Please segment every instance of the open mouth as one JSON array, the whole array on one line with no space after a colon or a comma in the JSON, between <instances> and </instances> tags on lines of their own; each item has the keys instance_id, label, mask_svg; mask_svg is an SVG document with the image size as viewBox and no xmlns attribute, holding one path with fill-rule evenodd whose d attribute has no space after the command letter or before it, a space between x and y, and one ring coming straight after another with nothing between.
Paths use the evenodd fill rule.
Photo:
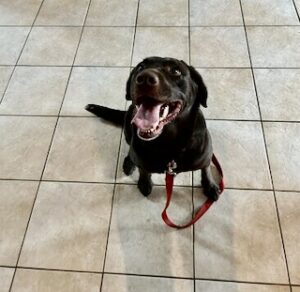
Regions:
<instances>
[{"instance_id":1,"label":"open mouth","mask_svg":"<svg viewBox=\"0 0 300 292\"><path fill-rule=\"evenodd\" d=\"M137 129L137 134L139 138L146 141L150 141L155 139L162 133L164 126L168 124L174 120L177 116L181 110L182 106L182 102L178 100L178 101L169 102L163 103L159 103L151 106L144 104L136 105L136 109L135 114L131 122L136 125Z\"/></svg>"}]
</instances>

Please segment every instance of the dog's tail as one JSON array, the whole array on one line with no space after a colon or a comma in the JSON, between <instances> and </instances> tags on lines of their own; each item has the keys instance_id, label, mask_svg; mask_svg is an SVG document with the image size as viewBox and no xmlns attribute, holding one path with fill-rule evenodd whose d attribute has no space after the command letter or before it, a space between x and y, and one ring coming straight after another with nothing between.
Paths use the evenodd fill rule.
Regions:
<instances>
[{"instance_id":1,"label":"dog's tail","mask_svg":"<svg viewBox=\"0 0 300 292\"><path fill-rule=\"evenodd\" d=\"M121 126L124 124L125 116L126 111L119 110L113 109L98 105L92 104L88 104L85 108L86 110L103 119L117 126Z\"/></svg>"}]
</instances>

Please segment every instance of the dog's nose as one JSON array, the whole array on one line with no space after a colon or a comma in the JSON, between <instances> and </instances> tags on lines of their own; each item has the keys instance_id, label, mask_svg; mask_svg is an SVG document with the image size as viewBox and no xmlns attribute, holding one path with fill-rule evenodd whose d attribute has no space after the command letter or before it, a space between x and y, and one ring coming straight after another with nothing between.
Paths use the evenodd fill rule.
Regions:
<instances>
[{"instance_id":1,"label":"dog's nose","mask_svg":"<svg viewBox=\"0 0 300 292\"><path fill-rule=\"evenodd\" d=\"M159 85L159 79L158 75L154 72L149 70L144 70L144 71L137 75L136 80L136 84L140 86L143 85L147 85L151 87L154 87Z\"/></svg>"}]
</instances>

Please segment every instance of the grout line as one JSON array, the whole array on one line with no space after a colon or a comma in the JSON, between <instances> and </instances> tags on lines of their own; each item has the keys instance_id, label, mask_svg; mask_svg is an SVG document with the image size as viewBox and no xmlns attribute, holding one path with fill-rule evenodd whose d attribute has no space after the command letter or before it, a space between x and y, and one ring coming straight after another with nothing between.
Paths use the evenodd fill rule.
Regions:
<instances>
[{"instance_id":1,"label":"grout line","mask_svg":"<svg viewBox=\"0 0 300 292\"><path fill-rule=\"evenodd\" d=\"M78 68L76 67L89 68L121 68L128 68L132 69L136 66L120 65L94 65L88 64L84 65L80 64L69 65L67 64L63 65L59 65L31 64L18 64L14 65L8 64L0 64L0 67L53 67L62 67L67 68L71 67ZM299 66L293 67L272 67L252 66L254 67L246 66L231 66L233 67L227 66L222 67L216 66L200 66L194 65L195 68L200 69L218 69L222 70L229 69L234 70L251 69L260 70L258 69L264 70L262 69L269 70L277 70L275 69L282 70L299 70L300 68Z\"/></svg>"},{"instance_id":2,"label":"grout line","mask_svg":"<svg viewBox=\"0 0 300 292\"><path fill-rule=\"evenodd\" d=\"M256 122L273 123L300 123L300 121L296 121L280 120L270 120L258 119L260 120L255 119L251 120L247 119L225 119L219 118L221 119L215 118L206 118L206 120L211 121L227 121L244 122Z\"/></svg>"},{"instance_id":3,"label":"grout line","mask_svg":"<svg viewBox=\"0 0 300 292\"><path fill-rule=\"evenodd\" d=\"M89 181L72 181L60 180L42 179L41 182L52 183L58 183L83 184L88 184L107 185L117 185L132 186L137 185L137 182L131 182L133 183L127 182L129 183L117 182L109 182ZM14 181L33 182L38 182L41 180L27 179L14 179L4 178L0 178L0 181ZM176 185L175 183L174 187L177 188L192 188L191 185ZM162 184L155 184L152 186L157 187L164 187L164 185Z\"/></svg>"},{"instance_id":4,"label":"grout line","mask_svg":"<svg viewBox=\"0 0 300 292\"><path fill-rule=\"evenodd\" d=\"M50 67L50 68L54 67L58 67L69 68L73 67L78 68L76 67L90 68L88 67L97 68L116 68L114 69L123 68L130 68L130 66L122 65L90 65L74 64L73 66L68 64L60 65L39 64L38 64L17 64L16 67ZM0 65L0 67L12 67L15 65L4 64Z\"/></svg>"},{"instance_id":5,"label":"grout line","mask_svg":"<svg viewBox=\"0 0 300 292\"><path fill-rule=\"evenodd\" d=\"M88 181L76 181L60 180L42 179L41 182L52 183L60 183L81 184L88 184L109 185L114 185L112 184L119 185L130 186L137 185L137 182L110 182ZM261 188L254 188L232 187L226 187L225 190L230 190L251 191L273 191L273 187L272 189L268 188L263 189ZM38 182L41 180L35 179L30 179L10 178L0 178L0 181L13 181L34 182ZM300 193L300 190L290 190L278 189L274 189L275 192L297 193ZM177 188L192 188L192 186L190 185L176 185L175 183L174 187ZM154 187L163 187L166 185L162 184L154 184ZM193 188L201 188L201 186L199 185L194 185Z\"/></svg>"},{"instance_id":6,"label":"grout line","mask_svg":"<svg viewBox=\"0 0 300 292\"><path fill-rule=\"evenodd\" d=\"M192 258L193 266L193 278L194 292L196 292L196 267L195 250L195 224L193 224L192 227L192 254L193 260ZM194 179L194 172L192 172L192 210L193 208L192 216L194 217L196 211L195 208L195 196Z\"/></svg>"},{"instance_id":7,"label":"grout line","mask_svg":"<svg viewBox=\"0 0 300 292\"><path fill-rule=\"evenodd\" d=\"M119 144L117 159L114 182L112 183L113 185L113 193L111 201L111 206L110 215L107 233L107 237L105 251L103 262L102 271L103 273L105 270L106 260L110 234L112 218L113 214L114 203L115 199L116 189L118 185L116 182L118 173L120 156L121 151L121 147L123 134L123 130L124 126L122 126L122 127ZM101 292L103 284L104 276L104 274L101 279L100 288L99 292L100 291Z\"/></svg>"},{"instance_id":8,"label":"grout line","mask_svg":"<svg viewBox=\"0 0 300 292\"><path fill-rule=\"evenodd\" d=\"M264 70L274 70L278 69L285 70L290 70L288 69L295 70L300 69L300 67L275 67L269 66L271 67L255 66L251 66L237 67L226 67L208 66L196 66L196 68L201 69L234 69L238 70L245 69L249 69L260 70L258 69Z\"/></svg>"},{"instance_id":9,"label":"grout line","mask_svg":"<svg viewBox=\"0 0 300 292\"><path fill-rule=\"evenodd\" d=\"M262 282L258 281L258 282L245 281L239 280L230 280L226 279L202 278L196 278L196 280L201 281L205 281L220 282L233 283L242 284L259 285L277 286L281 286L288 287L290 286L290 284L284 283L280 283Z\"/></svg>"},{"instance_id":10,"label":"grout line","mask_svg":"<svg viewBox=\"0 0 300 292\"><path fill-rule=\"evenodd\" d=\"M9 84L12 78L14 72L16 68L16 65L6 65L4 66L0 66L1 67L12 67L12 70L8 79L6 83L6 85L3 91L0 95L0 106L4 98L6 92L9 86Z\"/></svg>"},{"instance_id":11,"label":"grout line","mask_svg":"<svg viewBox=\"0 0 300 292\"><path fill-rule=\"evenodd\" d=\"M300 17L297 5L296 6L295 0L292 0L294 8L298 18L299 23L300 21ZM300 11L300 6L299 9Z\"/></svg>"},{"instance_id":12,"label":"grout line","mask_svg":"<svg viewBox=\"0 0 300 292\"><path fill-rule=\"evenodd\" d=\"M165 279L169 279L186 280L195 280L191 277L186 277L174 276L158 275L140 274L131 273L127 273L109 272L105 272L102 274L107 275L113 275L124 276L139 277L156 278Z\"/></svg>"},{"instance_id":13,"label":"grout line","mask_svg":"<svg viewBox=\"0 0 300 292\"><path fill-rule=\"evenodd\" d=\"M114 184L112 197L111 201L111 205L109 221L107 230L106 243L104 256L102 268L102 272L104 272L105 268L107 254L108 248L109 239L111 224L112 220L113 210L114 203L116 190L116 184ZM104 277L102 276L100 284L99 291L101 292L103 284ZM117 160L116 172L117 174L118 162L118 161ZM119 157L119 154L118 155Z\"/></svg>"},{"instance_id":14,"label":"grout line","mask_svg":"<svg viewBox=\"0 0 300 292\"><path fill-rule=\"evenodd\" d=\"M187 25L84 25L75 24L73 25L61 24L53 25L51 24L47 25L43 25L39 24L41 25L32 25L34 28L43 27L51 28L64 27L81 27L83 26L87 28L91 27L102 28L100 27L107 28L124 28L122 27L128 28L132 27L149 28L186 28L189 26ZM216 25L190 25L190 27L201 28L223 28L239 27L243 28L244 26L247 27L299 27L300 25L300 24L248 24L242 25L244 24L238 24L234 25L234 24L229 25L225 24L220 24ZM31 27L31 25L17 25L12 24L10 25L0 25L0 29L2 27ZM299 14L296 8L295 8L297 12L297 17ZM295 7L297 6L294 3Z\"/></svg>"},{"instance_id":15,"label":"grout line","mask_svg":"<svg viewBox=\"0 0 300 292\"><path fill-rule=\"evenodd\" d=\"M18 57L15 64L13 65L9 65L14 68L13 69L8 80L4 90L2 94L2 96L0 100L0 106L2 102L3 101L8 88L13 75L17 67L17 65L22 54L28 39L30 35L33 28L33 24L31 25L25 40ZM33 23L35 22L38 14L44 1L44 0L41 3L36 16Z\"/></svg>"},{"instance_id":16,"label":"grout line","mask_svg":"<svg viewBox=\"0 0 300 292\"><path fill-rule=\"evenodd\" d=\"M111 204L111 209L108 228L106 245L103 263L102 271L104 272L105 270L107 254L108 248L111 225L113 213L114 203L117 185L116 183L117 181L118 170L120 161L121 149L123 134L124 126L123 124L120 137L119 148L117 157L117 161L115 173L114 183L113 194ZM130 68L132 67L133 56L134 52L134 48L136 36L137 27L138 15L139 10L140 0L138 0L136 10L136 17L134 31L133 39L132 44L132 48L130 62ZM104 278L104 273L101 279L101 280L99 292L103 291L102 290ZM126 103L125 101L124 107L126 110ZM130 69L129 70L129 76L130 74Z\"/></svg>"},{"instance_id":17,"label":"grout line","mask_svg":"<svg viewBox=\"0 0 300 292\"><path fill-rule=\"evenodd\" d=\"M188 64L191 65L191 32L190 17L190 0L188 0L188 51L189 57L188 55L189 61L188 59Z\"/></svg>"},{"instance_id":18,"label":"grout line","mask_svg":"<svg viewBox=\"0 0 300 292\"><path fill-rule=\"evenodd\" d=\"M103 273L99 271L89 270L78 270L68 269L50 268L36 267L26 266L22 266L18 265L18 266L13 267L19 269L31 270L44 271L53 272L57 272L78 273L82 273L97 274L101 275ZM1 264L0 267L2 267Z\"/></svg>"},{"instance_id":19,"label":"grout line","mask_svg":"<svg viewBox=\"0 0 300 292\"><path fill-rule=\"evenodd\" d=\"M161 275L138 274L133 273L111 272L105 272L85 270L76 270L62 269L48 268L44 268L24 266L20 266L0 265L1 268L14 268L30 270L43 271L69 273L85 273L103 275L109 275L124 276L137 277L158 278L165 279L190 280L194 280L194 278L190 277L171 276ZM204 281L219 282L234 283L238 283L254 285L280 286L289 287L289 284L285 283L262 282L249 281L235 280L222 279L206 278L196 278L197 281ZM299 284L295 284L296 287L300 286Z\"/></svg>"},{"instance_id":20,"label":"grout line","mask_svg":"<svg viewBox=\"0 0 300 292\"><path fill-rule=\"evenodd\" d=\"M89 115L73 115L63 114L57 115L45 114L46 115L38 114L1 114L0 112L0 118L1 116L6 117L28 117L33 118L38 117L51 118L55 117L64 118L70 118L87 119L85 118L94 119L98 119L100 118L95 116ZM252 122L275 123L296 124L300 123L300 119L299 121L295 120L278 120L258 119L245 119L225 118L206 118L206 121L213 121L234 122L247 122L254 123Z\"/></svg>"},{"instance_id":21,"label":"grout line","mask_svg":"<svg viewBox=\"0 0 300 292\"><path fill-rule=\"evenodd\" d=\"M292 289L290 275L288 263L286 250L283 235L281 223L280 219L278 206L275 193L273 177L271 167L266 138L265 130L264 128L264 124L262 120L262 115L258 95L255 77L254 73L250 47L247 33L247 29L245 25L244 12L243 14L242 0L239 0L244 25L244 29L247 46L251 68L252 75L255 92L258 106L259 114L261 121L261 127L262 131L265 150L269 171L273 194L278 223L282 246L284 254L286 269L289 284L290 290L292 292Z\"/></svg>"},{"instance_id":22,"label":"grout line","mask_svg":"<svg viewBox=\"0 0 300 292\"><path fill-rule=\"evenodd\" d=\"M138 17L140 2L140 0L138 0L137 5L136 13L136 17L134 29L134 33L132 47L131 55L130 64L130 68L134 67L132 66L134 51L135 42L136 38L137 28Z\"/></svg>"},{"instance_id":23,"label":"grout line","mask_svg":"<svg viewBox=\"0 0 300 292\"><path fill-rule=\"evenodd\" d=\"M195 226L193 223L192 228L192 255L193 275L193 291L196 292L196 281L195 279L196 275L195 256ZM191 5L190 0L188 0L188 59L188 64L191 65L191 23L190 19L191 9ZM195 211L195 204L194 199L195 201L194 195L195 197L194 186L194 171L191 172L192 180L192 206L192 217L194 217Z\"/></svg>"},{"instance_id":24,"label":"grout line","mask_svg":"<svg viewBox=\"0 0 300 292\"><path fill-rule=\"evenodd\" d=\"M115 184L113 184L113 192L111 201L111 205L109 221L107 232L106 242L105 251L102 268L102 272L104 272L105 268L107 255L109 239L111 227L112 218L113 214L113 210L115 197L117 185ZM122 138L122 132L121 132L119 149L116 167L115 175L115 179L116 179L118 170L120 151L121 142ZM99 291L101 292L103 284L104 277L102 276L100 284Z\"/></svg>"}]
</instances>

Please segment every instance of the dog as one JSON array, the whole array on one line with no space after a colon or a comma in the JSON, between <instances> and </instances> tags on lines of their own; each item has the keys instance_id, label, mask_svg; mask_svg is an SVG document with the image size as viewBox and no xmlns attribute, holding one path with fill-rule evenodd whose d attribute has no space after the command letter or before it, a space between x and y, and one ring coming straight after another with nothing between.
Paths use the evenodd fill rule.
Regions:
<instances>
[{"instance_id":1,"label":"dog","mask_svg":"<svg viewBox=\"0 0 300 292\"><path fill-rule=\"evenodd\" d=\"M143 195L147 196L151 193L153 184L151 178L151 173L164 173L172 160L176 162L176 173L201 169L201 181L204 193L208 197L214 201L218 199L220 190L212 175L210 167L213 151L211 137L207 128L200 106L207 107L207 90L202 78L195 68L188 65L183 61L172 58L148 57L138 64L131 72L126 85L126 99L132 101L127 111L121 111L93 104L88 104L85 109L93 114L118 126L123 126L126 140L130 147L129 152L123 163L123 170L126 175L131 175L137 166L139 171L138 188Z\"/></svg>"}]
</instances>

